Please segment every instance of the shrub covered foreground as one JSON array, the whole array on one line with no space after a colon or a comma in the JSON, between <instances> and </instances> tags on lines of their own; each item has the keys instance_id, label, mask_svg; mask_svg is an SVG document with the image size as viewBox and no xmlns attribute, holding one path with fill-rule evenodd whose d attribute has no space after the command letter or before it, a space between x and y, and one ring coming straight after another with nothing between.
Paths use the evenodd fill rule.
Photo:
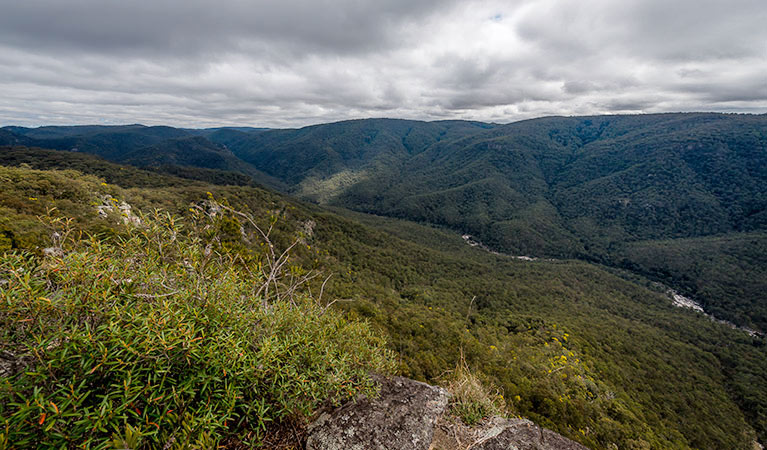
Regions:
<instances>
[{"instance_id":1,"label":"shrub covered foreground","mask_svg":"<svg viewBox=\"0 0 767 450\"><path fill-rule=\"evenodd\" d=\"M68 447L103 448L211 448L223 442L256 445L269 423L308 415L321 403L375 392L367 373L391 371L391 358L382 341L363 322L350 322L291 285L276 282L268 254L255 252L247 248L271 248L267 237L241 230L250 247L235 247L219 240L219 231L237 221L230 214L208 214L200 209L186 225L167 215L155 214L120 238L75 237L63 221L55 221L54 245L43 258L15 252L0 257L0 342L3 355L0 378L0 448ZM300 270L286 263L278 269L290 273L285 279L300 279ZM264 283L272 283L272 296L263 299Z\"/></svg>"}]
</instances>

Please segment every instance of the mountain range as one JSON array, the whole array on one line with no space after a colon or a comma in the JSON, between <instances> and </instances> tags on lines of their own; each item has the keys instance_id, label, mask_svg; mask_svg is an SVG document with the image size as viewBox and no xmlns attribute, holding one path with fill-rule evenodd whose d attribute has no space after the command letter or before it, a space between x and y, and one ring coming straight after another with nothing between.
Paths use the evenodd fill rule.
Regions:
<instances>
[{"instance_id":1,"label":"mountain range","mask_svg":"<svg viewBox=\"0 0 767 450\"><path fill-rule=\"evenodd\" d=\"M767 331L767 258L762 250L767 244L767 115L683 113L675 114L542 118L503 125L463 121L426 122L390 119L356 120L291 129L235 128L185 129L157 126L52 126L36 128L8 127L0 129L0 143L93 154L111 161L202 180L264 186L320 204L443 227L470 236L495 252L531 257L574 258L626 269L667 284L696 300L712 315L763 332Z\"/></svg>"}]
</instances>

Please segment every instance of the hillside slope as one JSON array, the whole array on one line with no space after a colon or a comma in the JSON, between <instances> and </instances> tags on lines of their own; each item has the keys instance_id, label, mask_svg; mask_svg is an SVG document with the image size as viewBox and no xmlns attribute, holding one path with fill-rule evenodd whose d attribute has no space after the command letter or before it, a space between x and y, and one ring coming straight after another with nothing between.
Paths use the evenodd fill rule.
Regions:
<instances>
[{"instance_id":1,"label":"hillside slope","mask_svg":"<svg viewBox=\"0 0 767 450\"><path fill-rule=\"evenodd\" d=\"M526 240L518 238L512 226L508 232L499 229L507 222L523 221L529 208L540 209L541 203L549 207L553 223L576 235L589 249L590 254L606 251L614 243L641 239L701 236L733 231L763 229L767 224L763 219L767 202L763 187L767 181L767 118L762 116L732 116L717 114L668 114L653 116L618 116L538 119L510 124L462 140L434 145L412 158L400 169L360 183L350 189L337 203L348 207L466 228L505 250L520 251Z\"/></svg>"},{"instance_id":2,"label":"hillside slope","mask_svg":"<svg viewBox=\"0 0 767 450\"><path fill-rule=\"evenodd\" d=\"M272 130L262 133L248 135L237 141L231 141L227 144L234 154L287 184L290 191L315 201L326 202L361 180L376 176L380 171L397 167L409 158L436 142L454 139L492 128L489 124L459 121L427 122L387 119L369 119L348 121L307 127L296 130Z\"/></svg>"},{"instance_id":3,"label":"hillside slope","mask_svg":"<svg viewBox=\"0 0 767 450\"><path fill-rule=\"evenodd\" d=\"M250 133L261 133L263 129L255 129L242 131L233 129L188 130L162 126L124 125L126 126L81 126L63 127L53 126L36 128L4 127L0 136L0 145L18 145L91 154L111 161L140 167L163 168L168 171L177 172L183 168L210 169L233 173L233 178L242 175L252 178L254 182L278 188L285 188L281 182L236 157L224 145L211 140L213 136L227 136L232 134L246 136Z\"/></svg>"}]
</instances>

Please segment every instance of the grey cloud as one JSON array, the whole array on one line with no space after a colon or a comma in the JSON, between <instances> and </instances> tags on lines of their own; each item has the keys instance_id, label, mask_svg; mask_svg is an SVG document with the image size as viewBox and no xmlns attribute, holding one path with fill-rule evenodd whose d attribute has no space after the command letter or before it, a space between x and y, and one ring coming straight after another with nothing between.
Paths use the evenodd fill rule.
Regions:
<instances>
[{"instance_id":1,"label":"grey cloud","mask_svg":"<svg viewBox=\"0 0 767 450\"><path fill-rule=\"evenodd\" d=\"M106 0L0 0L0 124L36 125L46 123L158 123L187 126L238 125L291 126L360 117L383 116L423 119L459 118L503 122L544 115L705 110L765 112L767 108L767 11L762 0L622 0L519 0L449 0L357 0L211 1L137 0L129 2Z\"/></svg>"},{"instance_id":2,"label":"grey cloud","mask_svg":"<svg viewBox=\"0 0 767 450\"><path fill-rule=\"evenodd\" d=\"M594 82L582 80L571 80L565 82L563 86L563 91L569 94L578 94L587 92L591 92L599 89L598 85Z\"/></svg>"},{"instance_id":3,"label":"grey cloud","mask_svg":"<svg viewBox=\"0 0 767 450\"><path fill-rule=\"evenodd\" d=\"M552 7L531 8L519 17L519 33L526 39L536 43L544 50L575 60L585 57L587 62L596 54L603 57L633 57L649 60L685 61L767 55L766 36L764 24L767 19L767 11L762 0L623 0L618 2L610 0L593 0L584 2L551 1L543 3Z\"/></svg>"},{"instance_id":4,"label":"grey cloud","mask_svg":"<svg viewBox=\"0 0 767 450\"><path fill-rule=\"evenodd\" d=\"M655 99L637 96L626 96L628 97L611 99L606 101L603 106L609 111L614 112L634 112L647 110L656 106L660 103L659 99Z\"/></svg>"},{"instance_id":5,"label":"grey cloud","mask_svg":"<svg viewBox=\"0 0 767 450\"><path fill-rule=\"evenodd\" d=\"M44 48L103 53L119 52L131 55L161 54L165 56L186 56L190 54L203 54L207 57L215 54L259 49L264 41L298 53L318 51L344 52L367 51L395 44L402 37L400 27L408 22L422 20L439 8L449 7L450 3L434 0L412 2L404 0L373 1L343 0L291 0L275 1L220 0L214 1L196 0L108 1L100 0L27 0L4 6L0 20L0 36L3 42L32 49Z\"/></svg>"}]
</instances>

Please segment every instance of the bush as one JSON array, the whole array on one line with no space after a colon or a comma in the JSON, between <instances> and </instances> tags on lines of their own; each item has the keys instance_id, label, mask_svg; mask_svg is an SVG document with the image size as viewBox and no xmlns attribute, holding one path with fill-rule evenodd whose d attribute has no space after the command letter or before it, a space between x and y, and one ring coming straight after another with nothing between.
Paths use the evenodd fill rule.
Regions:
<instances>
[{"instance_id":1,"label":"bush","mask_svg":"<svg viewBox=\"0 0 767 450\"><path fill-rule=\"evenodd\" d=\"M348 321L291 285L289 295L260 298L264 283L275 281L257 255L244 258L245 250L221 242L211 231L220 226L223 216L198 213L189 229L180 220L161 214L143 218L143 225L129 230L126 237L74 239L60 220L56 246L44 258L11 251L0 257L0 376L0 448L80 447L87 448L212 448L223 441L255 445L270 423L308 416L321 402L342 400L376 392L368 373L392 371L392 356L366 323ZM251 248L272 248L270 241L261 247L251 242Z\"/></svg>"}]
</instances>

